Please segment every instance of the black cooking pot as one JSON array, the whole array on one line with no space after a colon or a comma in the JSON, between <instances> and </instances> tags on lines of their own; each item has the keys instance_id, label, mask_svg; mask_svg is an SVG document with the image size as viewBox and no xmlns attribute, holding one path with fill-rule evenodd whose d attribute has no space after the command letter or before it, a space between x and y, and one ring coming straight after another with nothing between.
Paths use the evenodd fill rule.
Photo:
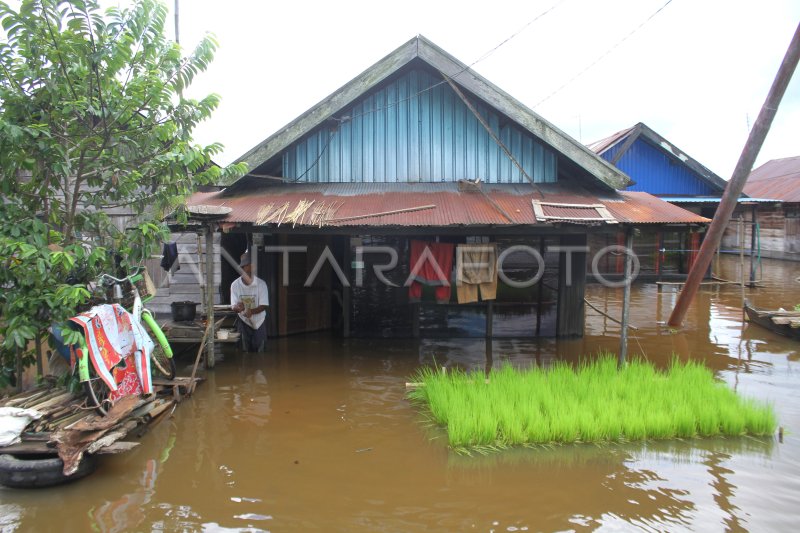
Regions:
<instances>
[{"instance_id":1,"label":"black cooking pot","mask_svg":"<svg viewBox=\"0 0 800 533\"><path fill-rule=\"evenodd\" d=\"M184 321L194 321L196 314L196 306L200 304L196 302L186 301L180 302L171 302L172 319L177 322Z\"/></svg>"}]
</instances>

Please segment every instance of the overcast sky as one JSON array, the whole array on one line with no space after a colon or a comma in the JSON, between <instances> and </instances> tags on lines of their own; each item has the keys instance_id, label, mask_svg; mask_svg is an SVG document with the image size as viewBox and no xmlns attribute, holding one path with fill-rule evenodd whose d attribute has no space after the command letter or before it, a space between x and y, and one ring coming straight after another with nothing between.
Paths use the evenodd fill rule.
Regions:
<instances>
[{"instance_id":1,"label":"overcast sky","mask_svg":"<svg viewBox=\"0 0 800 533\"><path fill-rule=\"evenodd\" d=\"M193 85L194 95L217 92L223 100L213 118L195 131L198 143L222 142L226 150L216 161L223 165L231 162L417 34L423 35L467 65L492 52L472 68L581 143L588 144L641 121L724 179L729 178L800 19L799 0L595 0L469 1L406 0L402 2L342 1L180 0L180 43L189 50L207 32L215 34L220 46L213 64ZM800 155L800 74L794 76L755 166L772 159ZM103 4L125 4L125 0L105 0ZM176 0L165 0L172 9Z\"/></svg>"}]
</instances>

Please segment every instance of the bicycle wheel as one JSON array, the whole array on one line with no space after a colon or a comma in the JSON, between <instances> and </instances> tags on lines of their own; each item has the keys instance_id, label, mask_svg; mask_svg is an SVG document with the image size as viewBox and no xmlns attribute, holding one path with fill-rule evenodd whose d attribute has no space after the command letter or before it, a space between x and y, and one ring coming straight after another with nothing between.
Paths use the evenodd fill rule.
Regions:
<instances>
[{"instance_id":1,"label":"bicycle wheel","mask_svg":"<svg viewBox=\"0 0 800 533\"><path fill-rule=\"evenodd\" d=\"M151 362L152 368L162 375L167 379L171 380L175 378L176 372L176 365L174 359L166 354L164 350L161 346L156 346L151 355Z\"/></svg>"},{"instance_id":2,"label":"bicycle wheel","mask_svg":"<svg viewBox=\"0 0 800 533\"><path fill-rule=\"evenodd\" d=\"M107 384L90 367L90 380L82 382L88 405L94 408L96 412L102 416L106 416L111 406L111 402L109 398L110 390Z\"/></svg>"}]
</instances>

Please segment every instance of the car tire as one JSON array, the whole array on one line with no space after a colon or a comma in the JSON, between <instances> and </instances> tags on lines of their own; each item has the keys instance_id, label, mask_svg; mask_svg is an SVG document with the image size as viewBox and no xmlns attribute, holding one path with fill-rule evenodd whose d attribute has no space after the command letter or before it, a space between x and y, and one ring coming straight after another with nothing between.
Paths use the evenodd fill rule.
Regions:
<instances>
[{"instance_id":1,"label":"car tire","mask_svg":"<svg viewBox=\"0 0 800 533\"><path fill-rule=\"evenodd\" d=\"M63 461L57 456L24 455L0 454L0 485L16 488L36 488L52 486L73 481L84 477L95 471L97 465L96 456L85 454L75 472L67 477L63 473Z\"/></svg>"}]
</instances>

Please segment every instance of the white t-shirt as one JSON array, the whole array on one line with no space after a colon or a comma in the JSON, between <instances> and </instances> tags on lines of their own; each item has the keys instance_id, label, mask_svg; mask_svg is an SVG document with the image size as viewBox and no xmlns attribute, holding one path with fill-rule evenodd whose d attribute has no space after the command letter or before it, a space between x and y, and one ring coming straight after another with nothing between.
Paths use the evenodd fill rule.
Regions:
<instances>
[{"instance_id":1,"label":"white t-shirt","mask_svg":"<svg viewBox=\"0 0 800 533\"><path fill-rule=\"evenodd\" d=\"M265 282L254 275L250 285L246 285L241 277L237 278L231 285L231 307L235 306L240 302L244 303L245 310L252 309L262 305L269 306L268 288ZM258 329L264 321L266 317L266 311L262 311L247 318L243 312L238 314L239 318L253 329Z\"/></svg>"}]
</instances>

